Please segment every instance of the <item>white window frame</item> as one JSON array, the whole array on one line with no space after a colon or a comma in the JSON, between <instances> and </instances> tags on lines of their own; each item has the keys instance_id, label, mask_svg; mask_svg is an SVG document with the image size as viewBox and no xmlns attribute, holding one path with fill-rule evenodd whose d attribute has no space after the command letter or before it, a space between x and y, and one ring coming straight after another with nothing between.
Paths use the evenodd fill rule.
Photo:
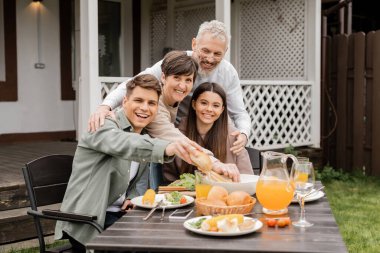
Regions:
<instances>
[{"instance_id":1,"label":"white window frame","mask_svg":"<svg viewBox=\"0 0 380 253\"><path fill-rule=\"evenodd\" d=\"M3 0L0 0L0 81L6 81L6 77L5 54L5 43L4 26L5 22L4 21L4 16L3 11L4 9L3 4Z\"/></svg>"}]
</instances>

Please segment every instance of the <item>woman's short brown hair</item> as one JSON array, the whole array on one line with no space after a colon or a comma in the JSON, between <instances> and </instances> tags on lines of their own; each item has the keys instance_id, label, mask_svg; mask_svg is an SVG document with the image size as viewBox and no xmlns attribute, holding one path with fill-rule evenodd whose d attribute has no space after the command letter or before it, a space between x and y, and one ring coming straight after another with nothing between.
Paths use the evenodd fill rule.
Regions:
<instances>
[{"instance_id":1,"label":"woman's short brown hair","mask_svg":"<svg viewBox=\"0 0 380 253\"><path fill-rule=\"evenodd\" d=\"M160 97L162 90L159 80L154 76L150 74L142 74L136 76L128 81L126 85L126 95L127 97L132 93L133 89L137 87L138 86L145 89L154 90L157 92L159 98Z\"/></svg>"},{"instance_id":2,"label":"woman's short brown hair","mask_svg":"<svg viewBox=\"0 0 380 253\"><path fill-rule=\"evenodd\" d=\"M166 54L162 62L161 67L162 72L165 76L180 75L189 75L193 74L193 80L197 79L196 78L197 73L198 69L198 63L190 56L188 56L186 52L174 50Z\"/></svg>"}]
</instances>

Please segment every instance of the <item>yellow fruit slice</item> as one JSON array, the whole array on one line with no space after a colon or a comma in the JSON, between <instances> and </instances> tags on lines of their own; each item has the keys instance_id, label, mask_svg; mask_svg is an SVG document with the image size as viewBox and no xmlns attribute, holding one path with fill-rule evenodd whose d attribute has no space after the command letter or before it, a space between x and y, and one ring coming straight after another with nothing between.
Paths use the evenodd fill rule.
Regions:
<instances>
[{"instance_id":1,"label":"yellow fruit slice","mask_svg":"<svg viewBox=\"0 0 380 253\"><path fill-rule=\"evenodd\" d=\"M148 205L153 206L154 202L155 202L155 198L156 194L154 190L152 189L148 189L145 193L142 199L142 204L144 205Z\"/></svg>"},{"instance_id":2,"label":"yellow fruit slice","mask_svg":"<svg viewBox=\"0 0 380 253\"><path fill-rule=\"evenodd\" d=\"M241 214L229 214L227 215L222 215L214 217L205 221L204 222L203 228L207 228L204 230L213 231L217 231L217 225L218 221L225 219L227 219L230 221L234 219L237 219L238 223L238 225L243 223L244 221L244 216Z\"/></svg>"}]
</instances>

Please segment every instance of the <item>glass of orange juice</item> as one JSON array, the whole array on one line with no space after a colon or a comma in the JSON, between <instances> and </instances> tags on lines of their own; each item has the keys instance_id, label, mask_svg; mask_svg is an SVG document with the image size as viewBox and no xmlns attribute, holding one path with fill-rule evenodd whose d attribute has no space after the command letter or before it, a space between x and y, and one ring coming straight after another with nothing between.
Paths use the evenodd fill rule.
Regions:
<instances>
[{"instance_id":1,"label":"glass of orange juice","mask_svg":"<svg viewBox=\"0 0 380 253\"><path fill-rule=\"evenodd\" d=\"M314 225L307 221L305 217L305 205L304 207L305 202L304 200L306 195L312 191L314 187L315 181L315 177L314 170L313 166L311 162L305 162L301 163L298 163L293 166L291 173L291 177L294 183L297 196L301 209L300 219L296 222L291 223L295 226L302 227L309 227Z\"/></svg>"},{"instance_id":2,"label":"glass of orange juice","mask_svg":"<svg viewBox=\"0 0 380 253\"><path fill-rule=\"evenodd\" d=\"M203 179L204 178L204 174L203 173L199 171L196 171L194 172L195 176L195 184L196 198L207 198L209 192L212 186L213 185L206 184Z\"/></svg>"}]
</instances>

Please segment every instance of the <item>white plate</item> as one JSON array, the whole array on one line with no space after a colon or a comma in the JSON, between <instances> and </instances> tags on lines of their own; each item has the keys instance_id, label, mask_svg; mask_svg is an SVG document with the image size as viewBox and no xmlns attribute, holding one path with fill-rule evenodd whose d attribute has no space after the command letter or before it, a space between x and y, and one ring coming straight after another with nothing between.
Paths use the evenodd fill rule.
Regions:
<instances>
[{"instance_id":1,"label":"white plate","mask_svg":"<svg viewBox=\"0 0 380 253\"><path fill-rule=\"evenodd\" d=\"M313 190L315 191L310 194L310 195L305 198L305 202L309 202L317 200L321 198L325 195L323 191L317 191ZM292 203L298 203L297 199L293 198Z\"/></svg>"},{"instance_id":2,"label":"white plate","mask_svg":"<svg viewBox=\"0 0 380 253\"><path fill-rule=\"evenodd\" d=\"M247 234L254 232L259 229L263 226L262 222L258 220L256 220L255 225L254 227L248 230L241 231L235 232L216 232L206 231L192 227L190 223L198 222L197 221L202 218L206 218L208 219L212 217L213 216L202 216L200 217L196 217L185 221L184 223L184 227L188 230L199 234L213 236L237 236ZM252 220L253 218L248 217L244 217L244 220Z\"/></svg>"},{"instance_id":3,"label":"white plate","mask_svg":"<svg viewBox=\"0 0 380 253\"><path fill-rule=\"evenodd\" d=\"M155 198L155 202L153 206L143 204L142 201L143 196L136 197L131 200L132 204L133 204L139 207L151 209L156 205L156 203L163 199L164 199L165 209L172 209L181 207L186 206L194 202L194 198L186 195L182 195L187 199L187 202L183 204L172 204L172 203L165 200L165 194L156 194ZM157 208L160 209L162 209L162 207Z\"/></svg>"}]
</instances>

